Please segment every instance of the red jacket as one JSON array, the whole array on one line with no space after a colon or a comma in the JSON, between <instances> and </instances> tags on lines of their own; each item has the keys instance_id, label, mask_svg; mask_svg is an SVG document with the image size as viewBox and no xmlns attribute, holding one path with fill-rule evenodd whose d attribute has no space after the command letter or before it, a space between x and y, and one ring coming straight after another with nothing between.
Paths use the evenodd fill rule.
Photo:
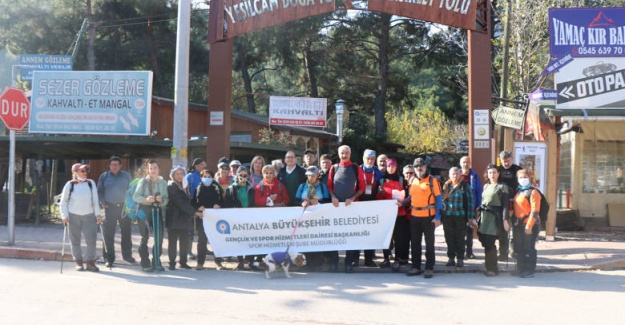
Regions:
<instances>
[{"instance_id":1,"label":"red jacket","mask_svg":"<svg viewBox=\"0 0 625 325\"><path fill-rule=\"evenodd\" d=\"M277 198L274 202L274 206L281 206L280 202L283 203L283 206L287 206L289 202L289 197L286 191L286 187L276 178L274 178L273 183L269 184L264 180L259 184L254 187L254 202L256 207L266 207L267 199L270 195L278 194Z\"/></svg>"},{"instance_id":2,"label":"red jacket","mask_svg":"<svg viewBox=\"0 0 625 325\"><path fill-rule=\"evenodd\" d=\"M405 195L405 190L402 183L398 180L392 180L385 178L379 181L383 182L382 188L385 190L383 191L379 191L376 199L392 199L392 190L403 191ZM397 216L406 216L406 208L402 206L398 208Z\"/></svg>"}]
</instances>

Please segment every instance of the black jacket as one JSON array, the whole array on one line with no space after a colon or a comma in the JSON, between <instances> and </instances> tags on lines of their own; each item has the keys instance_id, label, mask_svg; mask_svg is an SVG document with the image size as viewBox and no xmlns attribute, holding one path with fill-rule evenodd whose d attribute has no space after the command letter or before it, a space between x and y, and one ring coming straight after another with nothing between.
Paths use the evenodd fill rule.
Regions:
<instances>
[{"instance_id":1,"label":"black jacket","mask_svg":"<svg viewBox=\"0 0 625 325\"><path fill-rule=\"evenodd\" d=\"M202 206L206 208L212 209L215 204L222 206L223 204L223 190L218 183L214 181L209 186L205 186L202 184L199 185L196 191L196 196L192 200L192 204L196 210L197 209Z\"/></svg>"},{"instance_id":2,"label":"black jacket","mask_svg":"<svg viewBox=\"0 0 625 325\"><path fill-rule=\"evenodd\" d=\"M239 186L231 185L227 188L223 202L223 208L240 208L242 207L241 203L238 198L238 193L241 187ZM247 188L249 200L249 207L254 207L254 188L248 183Z\"/></svg>"},{"instance_id":3,"label":"black jacket","mask_svg":"<svg viewBox=\"0 0 625 325\"><path fill-rule=\"evenodd\" d=\"M187 230L192 228L192 219L195 213L196 209L191 205L188 194L184 191L176 184L172 182L167 187L169 197L169 201L166 212L166 227L169 229Z\"/></svg>"}]
</instances>

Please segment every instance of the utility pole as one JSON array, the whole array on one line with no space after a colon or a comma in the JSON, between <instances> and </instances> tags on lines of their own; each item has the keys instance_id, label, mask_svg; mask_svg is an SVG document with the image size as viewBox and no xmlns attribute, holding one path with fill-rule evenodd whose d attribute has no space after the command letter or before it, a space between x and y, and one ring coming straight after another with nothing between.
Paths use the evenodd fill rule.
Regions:
<instances>
[{"instance_id":1,"label":"utility pole","mask_svg":"<svg viewBox=\"0 0 625 325\"><path fill-rule=\"evenodd\" d=\"M504 36L502 65L502 73L500 89L500 98L505 99L507 95L507 91L509 74L508 64L509 58L509 35L511 26L512 14L512 0L507 0L506 15L506 23L504 26L504 31L503 38ZM498 126L499 130L498 135L498 147L499 151L512 147L512 140L513 130L502 126Z\"/></svg>"},{"instance_id":2,"label":"utility pole","mask_svg":"<svg viewBox=\"0 0 625 325\"><path fill-rule=\"evenodd\" d=\"M188 91L189 59L190 33L191 5L190 0L180 0L178 9L177 32L175 84L174 111L173 147L171 151L172 166L179 165L188 166Z\"/></svg>"},{"instance_id":3,"label":"utility pole","mask_svg":"<svg viewBox=\"0 0 625 325\"><path fill-rule=\"evenodd\" d=\"M87 26L88 36L88 51L87 55L88 63L88 67L90 71L95 71L95 55L94 51L95 39L95 31L96 25L93 20L92 7L92 0L87 0L86 5L86 14L88 22Z\"/></svg>"}]
</instances>

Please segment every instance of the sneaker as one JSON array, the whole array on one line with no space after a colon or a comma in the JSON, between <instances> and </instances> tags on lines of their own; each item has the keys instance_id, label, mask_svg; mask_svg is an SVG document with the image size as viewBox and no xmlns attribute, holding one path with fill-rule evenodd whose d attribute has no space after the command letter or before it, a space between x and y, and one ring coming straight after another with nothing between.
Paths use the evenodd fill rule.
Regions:
<instances>
[{"instance_id":1,"label":"sneaker","mask_svg":"<svg viewBox=\"0 0 625 325\"><path fill-rule=\"evenodd\" d=\"M217 271L218 270L224 270L225 268L222 264L221 262L215 261Z\"/></svg>"},{"instance_id":2,"label":"sneaker","mask_svg":"<svg viewBox=\"0 0 625 325\"><path fill-rule=\"evenodd\" d=\"M125 261L131 264L135 264L136 262L135 258L131 257L127 257L129 258L124 258L124 262Z\"/></svg>"},{"instance_id":3,"label":"sneaker","mask_svg":"<svg viewBox=\"0 0 625 325\"><path fill-rule=\"evenodd\" d=\"M105 264L105 267L110 268L114 267L113 266L113 262L108 262L108 260Z\"/></svg>"},{"instance_id":4,"label":"sneaker","mask_svg":"<svg viewBox=\"0 0 625 325\"><path fill-rule=\"evenodd\" d=\"M424 277L425 278L432 278L434 273L433 270L425 270Z\"/></svg>"},{"instance_id":5,"label":"sneaker","mask_svg":"<svg viewBox=\"0 0 625 325\"><path fill-rule=\"evenodd\" d=\"M466 259L476 259L476 257L473 253L469 253L466 255Z\"/></svg>"},{"instance_id":6,"label":"sneaker","mask_svg":"<svg viewBox=\"0 0 625 325\"><path fill-rule=\"evenodd\" d=\"M381 263L380 262L379 267L382 268L387 268L391 266L390 260L386 259Z\"/></svg>"},{"instance_id":7,"label":"sneaker","mask_svg":"<svg viewBox=\"0 0 625 325\"><path fill-rule=\"evenodd\" d=\"M524 271L526 272L522 272L519 276L521 278L533 278L535 276L533 272L529 271Z\"/></svg>"},{"instance_id":8,"label":"sneaker","mask_svg":"<svg viewBox=\"0 0 625 325\"><path fill-rule=\"evenodd\" d=\"M204 266L202 265L197 265L195 269L195 270L200 271L205 270Z\"/></svg>"},{"instance_id":9,"label":"sneaker","mask_svg":"<svg viewBox=\"0 0 625 325\"><path fill-rule=\"evenodd\" d=\"M391 267L392 271L394 272L398 272L400 268L400 262L397 260L396 260Z\"/></svg>"},{"instance_id":10,"label":"sneaker","mask_svg":"<svg viewBox=\"0 0 625 325\"><path fill-rule=\"evenodd\" d=\"M405 274L408 276L415 276L423 274L420 268L412 267L414 268L410 268L412 269Z\"/></svg>"},{"instance_id":11,"label":"sneaker","mask_svg":"<svg viewBox=\"0 0 625 325\"><path fill-rule=\"evenodd\" d=\"M95 272L99 272L99 268L93 264L87 264L86 268L85 269L86 271Z\"/></svg>"},{"instance_id":12,"label":"sneaker","mask_svg":"<svg viewBox=\"0 0 625 325\"><path fill-rule=\"evenodd\" d=\"M187 264L180 264L180 268L187 269L191 269L191 267Z\"/></svg>"},{"instance_id":13,"label":"sneaker","mask_svg":"<svg viewBox=\"0 0 625 325\"><path fill-rule=\"evenodd\" d=\"M449 259L447 263L446 262L445 266L450 267L455 266L456 264L454 260L453 259Z\"/></svg>"},{"instance_id":14,"label":"sneaker","mask_svg":"<svg viewBox=\"0 0 625 325\"><path fill-rule=\"evenodd\" d=\"M464 266L464 263L462 259L460 258L459 257L456 263L456 267L460 267L459 268Z\"/></svg>"},{"instance_id":15,"label":"sneaker","mask_svg":"<svg viewBox=\"0 0 625 325\"><path fill-rule=\"evenodd\" d=\"M143 272L150 273L154 272L154 268L150 267L143 267L142 270Z\"/></svg>"},{"instance_id":16,"label":"sneaker","mask_svg":"<svg viewBox=\"0 0 625 325\"><path fill-rule=\"evenodd\" d=\"M170 264L168 268L170 271L174 271L176 268L174 264Z\"/></svg>"},{"instance_id":17,"label":"sneaker","mask_svg":"<svg viewBox=\"0 0 625 325\"><path fill-rule=\"evenodd\" d=\"M82 266L76 265L75 268L76 271L81 271L79 272L85 271L84 267Z\"/></svg>"},{"instance_id":18,"label":"sneaker","mask_svg":"<svg viewBox=\"0 0 625 325\"><path fill-rule=\"evenodd\" d=\"M194 254L190 253L187 255L187 259L190 260L196 260L196 258L197 258Z\"/></svg>"}]
</instances>

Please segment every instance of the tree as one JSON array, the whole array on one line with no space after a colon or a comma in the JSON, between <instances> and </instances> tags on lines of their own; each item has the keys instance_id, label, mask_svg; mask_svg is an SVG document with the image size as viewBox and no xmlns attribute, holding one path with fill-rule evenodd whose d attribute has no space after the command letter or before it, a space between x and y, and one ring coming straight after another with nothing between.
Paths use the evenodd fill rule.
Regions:
<instances>
[{"instance_id":1,"label":"tree","mask_svg":"<svg viewBox=\"0 0 625 325\"><path fill-rule=\"evenodd\" d=\"M391 110L385 114L389 124L388 137L390 141L404 144L406 152L410 154L418 154L440 152L444 150L450 142L457 140L456 135L456 131L454 127L440 110L431 106L414 112L404 108L397 110Z\"/></svg>"}]
</instances>

